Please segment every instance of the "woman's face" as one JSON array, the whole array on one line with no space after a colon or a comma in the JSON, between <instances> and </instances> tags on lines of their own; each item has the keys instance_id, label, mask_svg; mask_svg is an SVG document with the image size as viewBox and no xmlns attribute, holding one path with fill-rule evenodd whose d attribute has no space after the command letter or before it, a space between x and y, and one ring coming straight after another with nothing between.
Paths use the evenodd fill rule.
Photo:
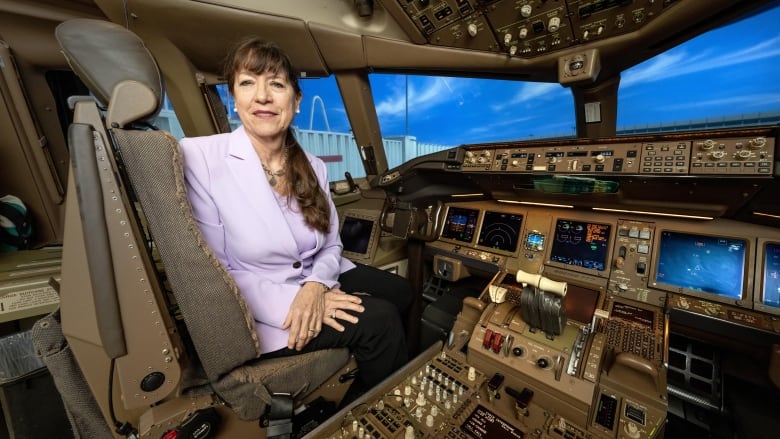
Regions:
<instances>
[{"instance_id":1,"label":"woman's face","mask_svg":"<svg viewBox=\"0 0 780 439\"><path fill-rule=\"evenodd\" d=\"M236 74L233 91L237 113L250 137L258 140L265 144L277 142L280 147L285 137L288 129L300 104L301 96L295 92L285 75L268 72L257 74L245 70Z\"/></svg>"}]
</instances>

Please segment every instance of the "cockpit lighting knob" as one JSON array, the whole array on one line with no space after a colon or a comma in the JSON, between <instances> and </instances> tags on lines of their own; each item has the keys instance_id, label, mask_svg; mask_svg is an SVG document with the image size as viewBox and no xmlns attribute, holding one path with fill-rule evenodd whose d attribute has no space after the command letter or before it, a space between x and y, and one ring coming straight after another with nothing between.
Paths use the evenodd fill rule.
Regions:
<instances>
[{"instance_id":1,"label":"cockpit lighting knob","mask_svg":"<svg viewBox=\"0 0 780 439\"><path fill-rule=\"evenodd\" d=\"M522 16L522 17L527 18L531 15L532 11L532 6L528 4L522 6L520 11Z\"/></svg>"},{"instance_id":2,"label":"cockpit lighting knob","mask_svg":"<svg viewBox=\"0 0 780 439\"><path fill-rule=\"evenodd\" d=\"M526 28L522 28L519 30L519 34L518 34L520 39L524 39L527 37L528 33L528 29Z\"/></svg>"},{"instance_id":3,"label":"cockpit lighting knob","mask_svg":"<svg viewBox=\"0 0 780 439\"><path fill-rule=\"evenodd\" d=\"M551 17L548 23L548 30L551 32L556 32L559 30L560 26L560 18L556 16L555 17Z\"/></svg>"},{"instance_id":4,"label":"cockpit lighting knob","mask_svg":"<svg viewBox=\"0 0 780 439\"><path fill-rule=\"evenodd\" d=\"M478 28L476 24L475 23L471 23L467 26L467 30L468 34L472 37L475 37L478 33Z\"/></svg>"},{"instance_id":5,"label":"cockpit lighting knob","mask_svg":"<svg viewBox=\"0 0 780 439\"><path fill-rule=\"evenodd\" d=\"M598 163L604 163L605 161L605 157L603 154L599 154L595 156L594 160Z\"/></svg>"},{"instance_id":6,"label":"cockpit lighting knob","mask_svg":"<svg viewBox=\"0 0 780 439\"><path fill-rule=\"evenodd\" d=\"M512 36L511 33L507 32L504 36L504 43L508 45L512 40Z\"/></svg>"}]
</instances>

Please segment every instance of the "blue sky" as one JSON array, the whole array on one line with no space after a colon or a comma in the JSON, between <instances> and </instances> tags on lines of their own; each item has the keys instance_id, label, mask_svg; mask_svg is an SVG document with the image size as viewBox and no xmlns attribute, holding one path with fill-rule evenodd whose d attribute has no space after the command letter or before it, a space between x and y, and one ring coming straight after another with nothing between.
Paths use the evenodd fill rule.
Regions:
<instances>
[{"instance_id":1,"label":"blue sky","mask_svg":"<svg viewBox=\"0 0 780 439\"><path fill-rule=\"evenodd\" d=\"M626 71L621 76L618 107L618 128L631 127L780 110L780 29L780 6L764 13L703 35ZM574 130L573 100L570 90L557 84L483 80L479 79L372 74L370 78L383 136L411 134L420 142L450 145L573 134ZM302 81L304 96L300 114L294 124L301 128L325 129L325 116L331 131L350 132L349 124L333 77L324 79ZM325 109L325 115L319 102L311 108L319 95Z\"/></svg>"}]
</instances>

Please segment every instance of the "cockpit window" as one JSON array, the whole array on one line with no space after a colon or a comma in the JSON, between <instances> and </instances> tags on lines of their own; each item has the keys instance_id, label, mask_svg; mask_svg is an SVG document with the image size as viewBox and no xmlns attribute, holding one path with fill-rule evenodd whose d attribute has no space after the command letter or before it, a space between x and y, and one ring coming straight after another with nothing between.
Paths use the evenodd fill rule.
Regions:
<instances>
[{"instance_id":1,"label":"cockpit window","mask_svg":"<svg viewBox=\"0 0 780 439\"><path fill-rule=\"evenodd\" d=\"M400 152L386 151L390 168L415 157L462 144L539 138L570 137L575 134L575 118L570 91L558 84L539 83L489 79L389 74L371 74L370 79L383 137L404 140Z\"/></svg>"},{"instance_id":2,"label":"cockpit window","mask_svg":"<svg viewBox=\"0 0 780 439\"><path fill-rule=\"evenodd\" d=\"M776 78L780 62L780 35L777 30L777 24L780 20L780 6L709 32L661 54L622 73L620 82L617 127L618 135L727 128L780 123L780 83Z\"/></svg>"}]
</instances>

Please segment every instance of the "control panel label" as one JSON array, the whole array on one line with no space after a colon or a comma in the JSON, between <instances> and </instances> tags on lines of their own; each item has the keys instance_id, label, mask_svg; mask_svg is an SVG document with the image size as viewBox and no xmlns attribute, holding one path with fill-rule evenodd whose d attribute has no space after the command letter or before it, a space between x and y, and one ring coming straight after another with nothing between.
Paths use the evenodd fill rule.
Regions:
<instances>
[{"instance_id":1,"label":"control panel label","mask_svg":"<svg viewBox=\"0 0 780 439\"><path fill-rule=\"evenodd\" d=\"M462 425L461 429L472 437L478 439L523 439L524 433L484 407L479 404L476 409L473 411Z\"/></svg>"}]
</instances>

